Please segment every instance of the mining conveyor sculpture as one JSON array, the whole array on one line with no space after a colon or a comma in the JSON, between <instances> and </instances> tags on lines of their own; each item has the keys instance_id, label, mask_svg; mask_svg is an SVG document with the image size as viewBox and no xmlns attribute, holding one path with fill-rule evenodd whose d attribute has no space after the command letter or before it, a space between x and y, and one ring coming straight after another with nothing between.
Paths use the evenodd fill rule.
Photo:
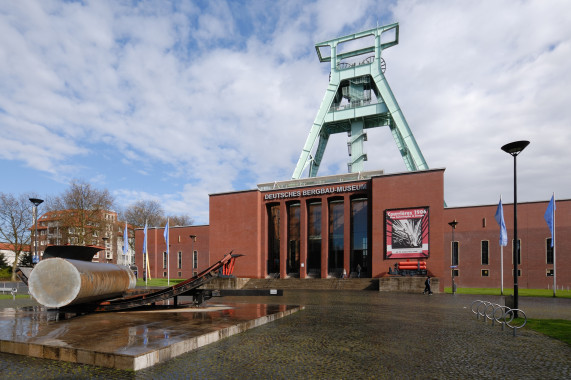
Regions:
<instances>
[{"instance_id":1,"label":"mining conveyor sculpture","mask_svg":"<svg viewBox=\"0 0 571 380\"><path fill-rule=\"evenodd\" d=\"M212 296L212 291L200 289L200 287L218 276L218 272L224 275L232 275L235 259L243 255L229 253L205 270L188 279L170 287L132 292L137 284L135 274L127 267L109 263L92 262L93 256L100 251L103 247L63 245L65 246L47 246L42 259L33 269L17 267L17 274L22 281L29 286L31 296L42 305L48 308L80 312L118 311L153 304L173 298L176 307L178 296L192 296L194 304L198 305Z\"/></svg>"},{"instance_id":2,"label":"mining conveyor sculpture","mask_svg":"<svg viewBox=\"0 0 571 380\"><path fill-rule=\"evenodd\" d=\"M315 44L315 46L320 62L330 62L331 69L328 87L293 174L292 179L299 179L305 169L309 164L309 177L316 177L330 134L347 133L349 137L348 144L349 157L348 168L350 173L363 172L363 163L368 159L363 149L363 143L367 138L365 129L384 126L389 127L408 170L413 171L428 169L424 158L384 75L385 63L381 56L382 50L398 44L399 26L395 23L354 34ZM350 45L351 41L362 39L374 36L374 45L346 51L338 51L340 43ZM394 39L386 42L380 41L384 32L394 31ZM330 56L323 56L321 51L330 48ZM315 143L319 137L318 145L312 156Z\"/></svg>"}]
</instances>

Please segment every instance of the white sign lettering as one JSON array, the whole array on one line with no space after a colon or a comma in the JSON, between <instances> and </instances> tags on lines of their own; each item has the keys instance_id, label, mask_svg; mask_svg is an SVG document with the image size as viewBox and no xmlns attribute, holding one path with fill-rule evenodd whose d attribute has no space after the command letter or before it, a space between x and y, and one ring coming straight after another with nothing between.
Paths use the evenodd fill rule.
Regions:
<instances>
[{"instance_id":1,"label":"white sign lettering","mask_svg":"<svg viewBox=\"0 0 571 380\"><path fill-rule=\"evenodd\" d=\"M286 191L282 192L270 193L264 195L264 200L283 199L287 198L304 197L317 195L321 195L339 193L359 191L366 190L368 185L365 182L364 184L360 184L337 186L332 186L313 189L302 190Z\"/></svg>"}]
</instances>

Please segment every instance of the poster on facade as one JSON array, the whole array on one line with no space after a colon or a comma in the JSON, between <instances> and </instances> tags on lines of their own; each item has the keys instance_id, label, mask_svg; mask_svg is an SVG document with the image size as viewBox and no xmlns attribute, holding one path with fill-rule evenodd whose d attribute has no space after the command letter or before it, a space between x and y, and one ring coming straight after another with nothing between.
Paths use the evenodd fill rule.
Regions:
<instances>
[{"instance_id":1,"label":"poster on facade","mask_svg":"<svg viewBox=\"0 0 571 380\"><path fill-rule=\"evenodd\" d=\"M429 211L428 207L421 207L416 208L385 210L386 258L426 258L429 254Z\"/></svg>"}]
</instances>

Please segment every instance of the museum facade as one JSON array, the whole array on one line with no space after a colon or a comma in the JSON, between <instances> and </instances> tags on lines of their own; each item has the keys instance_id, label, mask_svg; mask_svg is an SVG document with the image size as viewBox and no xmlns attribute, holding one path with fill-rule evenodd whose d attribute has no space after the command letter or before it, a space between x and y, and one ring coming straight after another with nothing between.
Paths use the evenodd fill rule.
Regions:
<instances>
[{"instance_id":1,"label":"museum facade","mask_svg":"<svg viewBox=\"0 0 571 380\"><path fill-rule=\"evenodd\" d=\"M149 235L150 277L166 277L166 267L170 264L170 278L186 277L204 269L230 251L243 255L236 264L234 276L247 278L304 278L358 277L377 278L389 275L390 269L403 262L425 262L428 274L440 278L440 287L451 286L453 276L458 287L500 287L503 273L504 288L513 285L513 265L511 243L503 249L503 264L500 256L499 227L494 217L498 205L446 208L444 201L444 168L387 175L380 171L356 173L261 184L257 189L210 195L210 224L206 226L191 226L171 228L170 259L165 256L166 249L161 227ZM519 286L525 288L548 288L553 282L554 255L550 245L551 234L543 217L548 201L518 204L518 237L521 245L518 263ZM557 201L557 285L566 288L571 286L571 275L567 269L571 263L569 248L571 241L571 200ZM507 204L503 206L508 237L512 237L513 205ZM136 230L136 252L142 252L143 231ZM450 221L457 221L453 240ZM137 266L143 268L142 255L138 255Z\"/></svg>"}]
</instances>

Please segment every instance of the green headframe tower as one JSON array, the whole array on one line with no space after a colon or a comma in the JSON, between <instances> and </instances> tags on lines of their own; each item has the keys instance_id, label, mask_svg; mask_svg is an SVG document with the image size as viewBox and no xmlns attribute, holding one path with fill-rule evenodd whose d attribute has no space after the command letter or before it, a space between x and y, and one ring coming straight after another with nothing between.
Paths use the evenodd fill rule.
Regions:
<instances>
[{"instance_id":1,"label":"green headframe tower","mask_svg":"<svg viewBox=\"0 0 571 380\"><path fill-rule=\"evenodd\" d=\"M316 177L330 135L337 133L345 133L349 136L347 145L349 154L348 171L354 173L363 171L363 164L367 159L362 143L367 140L366 129L384 126L389 127L408 170L413 171L428 169L424 158L384 75L385 63L381 56L383 50L398 44L399 26L395 23L327 41L322 42L315 45L320 62L330 62L331 69L328 87L293 174L292 179L300 179L305 168L309 165L309 177ZM383 32L391 41L383 41ZM314 146L318 139L318 145L313 153ZM359 48L351 48L357 44Z\"/></svg>"}]
</instances>

